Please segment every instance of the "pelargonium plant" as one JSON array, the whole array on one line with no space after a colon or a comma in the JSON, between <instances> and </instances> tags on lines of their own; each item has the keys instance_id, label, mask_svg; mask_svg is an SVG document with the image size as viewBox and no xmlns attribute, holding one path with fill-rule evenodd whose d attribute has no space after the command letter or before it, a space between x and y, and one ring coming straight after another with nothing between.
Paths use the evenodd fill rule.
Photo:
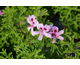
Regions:
<instances>
[{"instance_id":1,"label":"pelargonium plant","mask_svg":"<svg viewBox=\"0 0 80 65\"><path fill-rule=\"evenodd\" d=\"M53 43L55 43L56 39L57 38L61 40L63 40L65 39L61 36L59 36L65 32L62 30L58 32L58 28L59 29L57 26L49 25L45 24L47 25L43 25L43 24L38 22L35 18L35 15L30 16L30 14L27 18L27 23L29 23L30 24L27 29L28 29L28 32L31 28L31 34L34 36L38 34L40 34L38 40L42 40L43 36L44 35L49 38L54 38L52 42ZM35 28L36 26L39 31L35 31L33 30L34 26Z\"/></svg>"}]
</instances>

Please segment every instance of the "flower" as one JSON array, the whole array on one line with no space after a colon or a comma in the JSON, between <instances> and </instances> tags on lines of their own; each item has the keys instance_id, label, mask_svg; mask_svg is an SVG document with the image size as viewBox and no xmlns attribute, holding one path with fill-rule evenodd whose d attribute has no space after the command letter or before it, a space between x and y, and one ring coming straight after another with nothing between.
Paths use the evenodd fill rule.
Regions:
<instances>
[{"instance_id":1,"label":"flower","mask_svg":"<svg viewBox=\"0 0 80 65\"><path fill-rule=\"evenodd\" d=\"M40 31L35 31L33 32L33 36L39 34L40 34L38 40L42 40L44 34L46 37L51 37L51 36L48 32L47 34L48 30L49 32L50 26L46 25L44 27L42 23L41 23L37 25L37 29Z\"/></svg>"},{"instance_id":2,"label":"flower","mask_svg":"<svg viewBox=\"0 0 80 65\"><path fill-rule=\"evenodd\" d=\"M31 32L32 36L33 34L32 31L33 33L33 28L37 26L39 23L35 18L35 16L34 15L30 16L30 14L27 18L27 22L30 24L27 29L28 29L28 32L31 28Z\"/></svg>"},{"instance_id":3,"label":"flower","mask_svg":"<svg viewBox=\"0 0 80 65\"><path fill-rule=\"evenodd\" d=\"M3 11L2 13L0 9L0 15L1 17L3 13L4 15Z\"/></svg>"},{"instance_id":4,"label":"flower","mask_svg":"<svg viewBox=\"0 0 80 65\"><path fill-rule=\"evenodd\" d=\"M30 16L30 14L27 18L28 23L30 23L34 21L35 20L35 16L34 15Z\"/></svg>"},{"instance_id":5,"label":"flower","mask_svg":"<svg viewBox=\"0 0 80 65\"><path fill-rule=\"evenodd\" d=\"M54 26L53 28L53 32L50 32L51 36L50 38L54 38L52 42L53 43L55 43L56 39L57 38L61 40L63 40L65 39L61 36L59 36L65 32L62 30L58 32L58 27Z\"/></svg>"},{"instance_id":6,"label":"flower","mask_svg":"<svg viewBox=\"0 0 80 65\"><path fill-rule=\"evenodd\" d=\"M36 25L40 23L36 20L32 21L34 22L30 22L30 25L28 27L28 31L34 27L38 26Z\"/></svg>"},{"instance_id":7,"label":"flower","mask_svg":"<svg viewBox=\"0 0 80 65\"><path fill-rule=\"evenodd\" d=\"M58 32L58 27L57 26L53 26L52 29L53 32L56 33Z\"/></svg>"}]
</instances>

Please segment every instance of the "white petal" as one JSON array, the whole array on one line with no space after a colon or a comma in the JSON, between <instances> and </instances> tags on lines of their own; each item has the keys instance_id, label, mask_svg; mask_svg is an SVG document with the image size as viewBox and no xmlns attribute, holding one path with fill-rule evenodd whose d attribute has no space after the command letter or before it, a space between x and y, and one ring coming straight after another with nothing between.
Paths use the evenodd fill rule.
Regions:
<instances>
[{"instance_id":1,"label":"white petal","mask_svg":"<svg viewBox=\"0 0 80 65\"><path fill-rule=\"evenodd\" d=\"M43 34L40 34L38 40L42 40L43 36Z\"/></svg>"},{"instance_id":2,"label":"white petal","mask_svg":"<svg viewBox=\"0 0 80 65\"><path fill-rule=\"evenodd\" d=\"M56 39L56 38L55 36L52 42L53 43L55 43Z\"/></svg>"},{"instance_id":3,"label":"white petal","mask_svg":"<svg viewBox=\"0 0 80 65\"><path fill-rule=\"evenodd\" d=\"M40 27L43 28L43 24L41 23L37 25L37 28L39 31Z\"/></svg>"},{"instance_id":4,"label":"white petal","mask_svg":"<svg viewBox=\"0 0 80 65\"><path fill-rule=\"evenodd\" d=\"M64 31L62 30L58 32L57 35L60 35L64 33Z\"/></svg>"},{"instance_id":5,"label":"white petal","mask_svg":"<svg viewBox=\"0 0 80 65\"><path fill-rule=\"evenodd\" d=\"M43 34L47 37L51 38L51 34L44 32Z\"/></svg>"},{"instance_id":6,"label":"white petal","mask_svg":"<svg viewBox=\"0 0 80 65\"><path fill-rule=\"evenodd\" d=\"M28 17L27 18L27 22L31 25L32 25L32 23Z\"/></svg>"},{"instance_id":7,"label":"white petal","mask_svg":"<svg viewBox=\"0 0 80 65\"><path fill-rule=\"evenodd\" d=\"M30 27L26 28L28 29L28 31L32 28Z\"/></svg>"},{"instance_id":8,"label":"white petal","mask_svg":"<svg viewBox=\"0 0 80 65\"><path fill-rule=\"evenodd\" d=\"M46 25L43 27L47 29L43 31L48 32L50 28L50 26L46 24Z\"/></svg>"},{"instance_id":9,"label":"white petal","mask_svg":"<svg viewBox=\"0 0 80 65\"><path fill-rule=\"evenodd\" d=\"M32 31L32 35L34 36L38 34L40 34L40 32L38 31Z\"/></svg>"},{"instance_id":10,"label":"white petal","mask_svg":"<svg viewBox=\"0 0 80 65\"><path fill-rule=\"evenodd\" d=\"M35 21L34 27L36 27L39 23L35 18L34 23Z\"/></svg>"},{"instance_id":11,"label":"white petal","mask_svg":"<svg viewBox=\"0 0 80 65\"><path fill-rule=\"evenodd\" d=\"M61 36L56 37L61 40L63 40L65 39Z\"/></svg>"}]
</instances>

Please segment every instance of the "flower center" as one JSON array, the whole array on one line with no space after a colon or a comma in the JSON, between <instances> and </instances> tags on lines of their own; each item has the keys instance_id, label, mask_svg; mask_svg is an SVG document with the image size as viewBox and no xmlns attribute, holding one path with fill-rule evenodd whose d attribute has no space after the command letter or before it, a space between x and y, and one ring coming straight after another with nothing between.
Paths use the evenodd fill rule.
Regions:
<instances>
[{"instance_id":1,"label":"flower center","mask_svg":"<svg viewBox=\"0 0 80 65\"><path fill-rule=\"evenodd\" d=\"M57 32L57 30L54 30L54 32Z\"/></svg>"},{"instance_id":2,"label":"flower center","mask_svg":"<svg viewBox=\"0 0 80 65\"><path fill-rule=\"evenodd\" d=\"M51 35L52 37L56 36L53 32Z\"/></svg>"},{"instance_id":3,"label":"flower center","mask_svg":"<svg viewBox=\"0 0 80 65\"><path fill-rule=\"evenodd\" d=\"M31 18L31 21L33 21L33 18Z\"/></svg>"},{"instance_id":4,"label":"flower center","mask_svg":"<svg viewBox=\"0 0 80 65\"><path fill-rule=\"evenodd\" d=\"M43 33L43 31L40 32Z\"/></svg>"},{"instance_id":5,"label":"flower center","mask_svg":"<svg viewBox=\"0 0 80 65\"><path fill-rule=\"evenodd\" d=\"M45 27L44 30L47 30Z\"/></svg>"},{"instance_id":6,"label":"flower center","mask_svg":"<svg viewBox=\"0 0 80 65\"><path fill-rule=\"evenodd\" d=\"M42 30L42 27L38 28L41 30Z\"/></svg>"}]
</instances>

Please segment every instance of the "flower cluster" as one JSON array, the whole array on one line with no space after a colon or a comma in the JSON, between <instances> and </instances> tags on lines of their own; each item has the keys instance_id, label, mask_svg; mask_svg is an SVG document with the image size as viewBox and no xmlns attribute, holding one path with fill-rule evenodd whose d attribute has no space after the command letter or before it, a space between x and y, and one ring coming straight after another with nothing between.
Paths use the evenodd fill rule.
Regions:
<instances>
[{"instance_id":1,"label":"flower cluster","mask_svg":"<svg viewBox=\"0 0 80 65\"><path fill-rule=\"evenodd\" d=\"M65 39L61 36L59 36L65 32L62 30L58 32L58 27L57 26L49 25L46 24L45 26L41 23L40 23L36 20L34 15L30 16L30 14L27 18L27 22L30 24L27 29L28 29L28 32L31 28L31 33L33 36L39 34L40 34L38 40L42 40L44 34L46 37L53 38L54 38L52 42L53 43L55 43L56 39L57 38L61 40L63 40ZM33 30L34 26L35 28L36 26L39 31L35 31Z\"/></svg>"}]
</instances>

